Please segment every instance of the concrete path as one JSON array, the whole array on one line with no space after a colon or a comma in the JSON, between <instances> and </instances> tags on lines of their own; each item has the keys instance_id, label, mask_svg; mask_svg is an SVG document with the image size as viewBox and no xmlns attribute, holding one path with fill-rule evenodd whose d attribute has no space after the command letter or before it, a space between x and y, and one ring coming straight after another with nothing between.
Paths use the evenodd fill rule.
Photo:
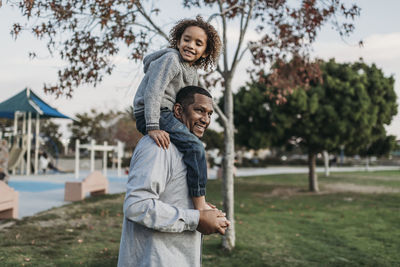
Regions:
<instances>
[{"instance_id":1,"label":"concrete path","mask_svg":"<svg viewBox=\"0 0 400 267\"><path fill-rule=\"evenodd\" d=\"M12 176L9 182L34 182L51 183L52 185L56 185L57 189L49 190L38 192L26 192L29 190L19 191L19 218L30 216L49 209L67 204L68 202L64 201L64 185L66 181L76 181L72 172L67 174L54 174L23 176ZM307 167L271 167L267 168L241 168L237 169L237 177L247 176L268 175L274 174L297 173L307 173L308 171ZM110 170L106 173L109 180L109 192L110 194L125 192L125 188L128 176L118 177L116 171ZM364 171L365 167L334 167L330 169L330 172L336 172ZM400 170L400 166L381 166L377 167L370 167L370 171L387 170ZM212 168L209 172L209 179L216 179L217 170ZM87 176L90 172L82 172L80 179L82 179ZM317 168L317 172L323 172L324 168Z\"/></svg>"}]
</instances>

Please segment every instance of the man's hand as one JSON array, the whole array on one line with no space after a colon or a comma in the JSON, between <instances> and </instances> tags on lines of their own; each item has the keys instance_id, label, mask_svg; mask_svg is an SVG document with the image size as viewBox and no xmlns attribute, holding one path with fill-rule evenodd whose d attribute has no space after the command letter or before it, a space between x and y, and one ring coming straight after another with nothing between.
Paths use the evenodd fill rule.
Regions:
<instances>
[{"instance_id":1,"label":"man's hand","mask_svg":"<svg viewBox=\"0 0 400 267\"><path fill-rule=\"evenodd\" d=\"M170 141L169 134L166 132L162 130L150 130L149 132L148 130L148 135L155 141L158 146L163 148L166 149L169 147Z\"/></svg>"},{"instance_id":2,"label":"man's hand","mask_svg":"<svg viewBox=\"0 0 400 267\"><path fill-rule=\"evenodd\" d=\"M210 210L200 210L200 216L199 223L197 229L197 230L203 234L207 235L219 232L220 234L224 235L225 233L226 228L229 227L230 223L226 218L224 213L219 210L214 209Z\"/></svg>"}]
</instances>

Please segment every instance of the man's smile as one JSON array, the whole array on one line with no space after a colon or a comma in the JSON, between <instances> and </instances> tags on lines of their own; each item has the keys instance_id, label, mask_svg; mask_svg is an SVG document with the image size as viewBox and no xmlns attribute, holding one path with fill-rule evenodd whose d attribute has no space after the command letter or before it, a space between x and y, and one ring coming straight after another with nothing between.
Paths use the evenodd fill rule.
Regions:
<instances>
[{"instance_id":1,"label":"man's smile","mask_svg":"<svg viewBox=\"0 0 400 267\"><path fill-rule=\"evenodd\" d=\"M195 128L196 126L199 130L204 131L205 131L206 127L202 125L196 124L195 123Z\"/></svg>"}]
</instances>

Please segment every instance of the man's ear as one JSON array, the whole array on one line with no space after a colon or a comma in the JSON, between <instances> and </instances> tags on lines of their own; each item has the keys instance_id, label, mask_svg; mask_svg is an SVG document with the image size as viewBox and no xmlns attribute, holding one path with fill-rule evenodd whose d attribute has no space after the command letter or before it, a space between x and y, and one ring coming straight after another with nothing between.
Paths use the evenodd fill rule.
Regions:
<instances>
[{"instance_id":1,"label":"man's ear","mask_svg":"<svg viewBox=\"0 0 400 267\"><path fill-rule=\"evenodd\" d=\"M174 116L178 119L182 119L183 109L182 105L179 103L175 103L174 108L173 106Z\"/></svg>"}]
</instances>

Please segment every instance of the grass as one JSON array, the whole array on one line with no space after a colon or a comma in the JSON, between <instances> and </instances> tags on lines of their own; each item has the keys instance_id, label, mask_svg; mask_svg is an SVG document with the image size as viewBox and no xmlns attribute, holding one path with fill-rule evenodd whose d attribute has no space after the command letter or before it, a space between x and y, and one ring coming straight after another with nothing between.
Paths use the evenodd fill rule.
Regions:
<instances>
[{"instance_id":1,"label":"grass","mask_svg":"<svg viewBox=\"0 0 400 267\"><path fill-rule=\"evenodd\" d=\"M289 174L236 179L235 192L236 248L230 253L221 250L221 238L217 235L205 236L203 248L203 266L375 266L395 266L400 264L400 193L380 194L370 194L351 192L326 192L319 194L313 194L306 191L308 184L306 174ZM0 232L0 266L116 266L121 229L123 194L116 194L91 198L81 202L50 210L16 222L16 224ZM400 171L366 173L362 172L333 174L329 177L320 176L320 186L323 190L328 184L341 183L374 186L385 186L400 190ZM221 206L221 183L217 181L209 181L207 197L209 201Z\"/></svg>"}]
</instances>

